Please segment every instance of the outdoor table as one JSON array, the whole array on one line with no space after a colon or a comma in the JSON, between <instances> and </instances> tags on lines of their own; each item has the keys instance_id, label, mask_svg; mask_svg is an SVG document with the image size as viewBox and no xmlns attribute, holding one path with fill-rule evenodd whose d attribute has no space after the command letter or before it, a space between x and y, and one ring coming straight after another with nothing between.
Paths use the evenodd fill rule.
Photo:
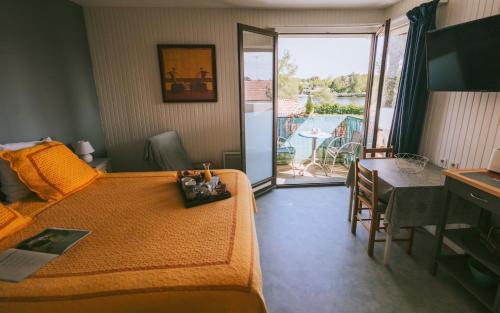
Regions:
<instances>
[{"instance_id":1,"label":"outdoor table","mask_svg":"<svg viewBox=\"0 0 500 313\"><path fill-rule=\"evenodd\" d=\"M361 165L370 170L378 170L378 198L387 203L384 219L386 226L386 238L384 254L384 264L388 264L390 253L391 243L393 235L398 233L401 226L416 226L437 225L441 212L441 202L444 185L444 177L441 173L441 168L429 162L422 172L415 174L404 173L397 167L395 158L388 158L386 159L363 159L359 161ZM351 194L353 193L354 181L354 169L355 163L353 162L350 167L346 183L347 186L351 188Z\"/></svg>"},{"instance_id":2,"label":"outdoor table","mask_svg":"<svg viewBox=\"0 0 500 313\"><path fill-rule=\"evenodd\" d=\"M311 138L312 140L312 152L311 161L302 171L302 175L304 175L304 172L311 166L317 166L321 168L322 168L325 173L325 176L327 176L327 173L325 168L317 159L316 147L317 143L317 139L326 139L332 137L331 133L324 132L317 130L319 131L312 132L314 131L305 131L299 132L299 136L302 137L307 138Z\"/></svg>"}]
</instances>

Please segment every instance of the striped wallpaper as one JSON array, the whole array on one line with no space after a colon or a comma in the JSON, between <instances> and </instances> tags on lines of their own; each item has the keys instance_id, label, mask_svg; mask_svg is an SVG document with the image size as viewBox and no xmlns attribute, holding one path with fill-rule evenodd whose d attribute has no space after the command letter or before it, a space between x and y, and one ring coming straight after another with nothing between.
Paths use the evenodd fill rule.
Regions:
<instances>
[{"instance_id":1,"label":"striped wallpaper","mask_svg":"<svg viewBox=\"0 0 500 313\"><path fill-rule=\"evenodd\" d=\"M236 22L262 27L283 26L327 26L332 25L377 23L384 20L385 10L257 10L235 9L178 9L156 8L119 8L87 7L85 11L85 16L106 144L115 170L143 170L148 167L142 160L144 139L155 134L172 129L179 131L188 154L195 160L214 160L220 163L222 152L239 150L240 142ZM162 103L161 96L159 68L156 47L157 43L211 43L216 45L218 91L219 101L215 103Z\"/></svg>"},{"instance_id":2,"label":"striped wallpaper","mask_svg":"<svg viewBox=\"0 0 500 313\"><path fill-rule=\"evenodd\" d=\"M386 17L396 18L424 0L405 0L385 10L313 10L307 11L285 10L211 9L124 8L88 7L84 10L106 144L114 168L118 170L143 170L148 168L142 160L143 143L146 138L166 130L174 129L178 131L190 156L195 160L212 160L220 163L222 151L239 150L239 114L236 22L262 27L285 26L327 26L343 24L365 24L382 22ZM440 160L448 160L448 165L454 163L461 167L486 167L493 147L500 147L500 98L497 93L463 92L436 92L431 95L421 147L421 153L430 157L434 163L440 164ZM156 43L216 43L219 97L218 103L162 103L156 49ZM439 7L438 26L445 26L500 13L500 0L449 0L448 4Z\"/></svg>"},{"instance_id":3,"label":"striped wallpaper","mask_svg":"<svg viewBox=\"0 0 500 313\"><path fill-rule=\"evenodd\" d=\"M454 164L461 168L486 167L494 148L500 147L500 98L499 93L475 92L433 92L430 98L420 152L429 157L435 164L441 164L441 160L447 160L448 166ZM441 5L438 10L438 27L456 24L492 15L500 14L500 0L451 0L446 4ZM400 16L410 9L426 1L416 0L405 0L386 10L386 16L393 18Z\"/></svg>"}]
</instances>

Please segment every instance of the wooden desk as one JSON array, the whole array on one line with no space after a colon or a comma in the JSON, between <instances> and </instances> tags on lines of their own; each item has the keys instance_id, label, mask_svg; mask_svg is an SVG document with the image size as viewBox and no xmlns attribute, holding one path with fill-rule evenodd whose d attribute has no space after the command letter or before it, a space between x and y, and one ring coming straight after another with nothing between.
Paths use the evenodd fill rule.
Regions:
<instances>
[{"instance_id":1,"label":"wooden desk","mask_svg":"<svg viewBox=\"0 0 500 313\"><path fill-rule=\"evenodd\" d=\"M453 169L442 171L446 175L442 216L437 227L436 233L437 239L435 253L431 268L431 274L436 274L438 266L446 271L488 308L492 312L500 312L500 289L498 285L489 287L476 281L469 268L469 262L471 258L485 267L500 277L500 259L491 252L480 242L480 234L486 232L491 225L491 214L500 215L500 175L483 169ZM452 197L458 198L459 201L467 201L471 207L477 207L482 211L477 224L470 228L460 229L446 229L447 218L451 208ZM464 250L465 254L442 255L442 247L443 237L447 238Z\"/></svg>"},{"instance_id":2,"label":"wooden desk","mask_svg":"<svg viewBox=\"0 0 500 313\"><path fill-rule=\"evenodd\" d=\"M443 170L443 174L458 181L462 182L473 187L490 194L498 198L500 197L500 174L498 173L491 172L485 169L449 169L444 171ZM483 179L483 181L476 179L471 178L469 174L474 173L482 174L486 177L493 179L493 184L497 184L498 186L486 183Z\"/></svg>"}]
</instances>

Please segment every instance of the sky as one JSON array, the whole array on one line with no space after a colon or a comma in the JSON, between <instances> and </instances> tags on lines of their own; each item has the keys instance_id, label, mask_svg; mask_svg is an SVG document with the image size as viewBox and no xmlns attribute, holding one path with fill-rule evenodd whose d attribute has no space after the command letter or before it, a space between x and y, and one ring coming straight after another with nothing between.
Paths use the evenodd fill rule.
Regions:
<instances>
[{"instance_id":1,"label":"sky","mask_svg":"<svg viewBox=\"0 0 500 313\"><path fill-rule=\"evenodd\" d=\"M318 76L322 78L334 77L351 73L368 73L371 37L361 38L334 38L330 37L316 38L301 38L279 37L278 42L278 57L282 56L286 50L290 51L292 62L299 67L295 76L301 78L308 78L314 76ZM249 53L245 58L245 74L253 79L269 79L272 73L272 55L269 53Z\"/></svg>"},{"instance_id":2,"label":"sky","mask_svg":"<svg viewBox=\"0 0 500 313\"><path fill-rule=\"evenodd\" d=\"M318 76L322 78L334 77L351 73L368 73L371 38L338 38L324 37L322 38L279 38L278 47L279 51L278 55L280 58L287 49L290 52L292 61L298 68L296 76L300 78L308 78L312 76Z\"/></svg>"}]
</instances>

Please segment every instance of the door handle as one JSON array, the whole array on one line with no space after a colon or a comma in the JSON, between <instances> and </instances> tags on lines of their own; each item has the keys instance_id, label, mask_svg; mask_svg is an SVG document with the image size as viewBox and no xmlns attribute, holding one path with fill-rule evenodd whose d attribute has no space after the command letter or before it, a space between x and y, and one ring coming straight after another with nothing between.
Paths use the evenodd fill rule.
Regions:
<instances>
[{"instance_id":1,"label":"door handle","mask_svg":"<svg viewBox=\"0 0 500 313\"><path fill-rule=\"evenodd\" d=\"M474 193L470 193L470 196L475 199L485 203L488 203L488 200L487 200L475 195Z\"/></svg>"}]
</instances>

